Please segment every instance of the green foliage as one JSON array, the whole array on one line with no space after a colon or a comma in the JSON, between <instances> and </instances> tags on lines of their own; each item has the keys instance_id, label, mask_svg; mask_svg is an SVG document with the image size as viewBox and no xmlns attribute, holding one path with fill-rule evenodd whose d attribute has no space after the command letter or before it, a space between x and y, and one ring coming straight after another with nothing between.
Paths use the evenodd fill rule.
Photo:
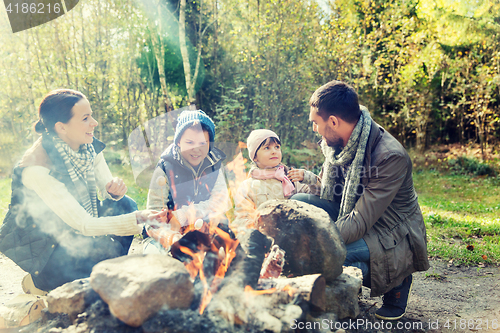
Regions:
<instances>
[{"instance_id":1,"label":"green foliage","mask_svg":"<svg viewBox=\"0 0 500 333\"><path fill-rule=\"evenodd\" d=\"M131 170L130 165L118 164L109 164L110 169L113 176L116 177L122 178L128 189L127 194L129 196L136 201L139 210L146 209L147 197L148 189L138 186L135 181Z\"/></svg>"},{"instance_id":2,"label":"green foliage","mask_svg":"<svg viewBox=\"0 0 500 333\"><path fill-rule=\"evenodd\" d=\"M467 174L477 176L496 176L497 173L493 166L486 163L482 163L476 159L472 158L469 158L465 156L461 156L456 159L447 160L451 170L459 174Z\"/></svg>"},{"instance_id":3,"label":"green foliage","mask_svg":"<svg viewBox=\"0 0 500 333\"><path fill-rule=\"evenodd\" d=\"M319 174L324 160L322 153L319 147L313 149L305 147L298 149L293 149L286 147L282 147L283 163L289 167L304 169L314 172L315 174Z\"/></svg>"},{"instance_id":4,"label":"green foliage","mask_svg":"<svg viewBox=\"0 0 500 333\"><path fill-rule=\"evenodd\" d=\"M179 46L178 1L91 0L83 2L59 19L14 35L10 32L5 14L0 19L0 32L4 38L0 42L0 131L7 134L0 142L0 153L5 161L0 167L3 171L33 140L31 128L40 99L51 89L65 87L81 90L89 99L99 126L96 133L101 140L125 147L131 130L163 112L164 95L168 96L174 108L184 107L191 99L217 121L219 140L232 142L243 141L253 128L269 128L277 132L285 146L291 149L302 149L301 142L315 140L308 121L308 98L317 87L333 79L344 80L357 89L362 104L367 106L375 120L396 136L406 147L416 146L420 152L430 143L477 141L484 150L500 138L500 91L500 37L499 3L483 0L472 2L417 0L388 2L380 0L370 1L344 0L331 1L329 10L323 13L314 2L296 0L276 1L207 0L188 2L186 10L186 42L192 78L199 58L200 64L195 88L196 96L188 96L186 76ZM158 58L163 62L166 88L160 82ZM158 40L164 47L156 49L152 40Z\"/></svg>"},{"instance_id":5,"label":"green foliage","mask_svg":"<svg viewBox=\"0 0 500 333\"><path fill-rule=\"evenodd\" d=\"M221 83L221 101L216 105L217 116L223 127L221 137L225 140L237 137L236 141L244 141L251 130L258 128L269 128L276 132L285 146L296 148L300 142L313 136L308 120L308 107L306 102L315 86L312 74L316 53L314 36L320 32L319 16L316 4L296 0L255 2L241 2L229 0L225 4L232 9L226 13L226 20L221 22L220 28L224 33L219 40L221 46L225 51L220 70L222 76L230 78Z\"/></svg>"},{"instance_id":6,"label":"green foliage","mask_svg":"<svg viewBox=\"0 0 500 333\"><path fill-rule=\"evenodd\" d=\"M419 197L420 204L431 210L445 211L450 212L460 212L468 214L480 214L481 217L492 219L496 218L500 209L500 189L495 179L491 178L473 178L467 175L453 174L442 173L434 170L424 170L414 173L414 181Z\"/></svg>"}]
</instances>

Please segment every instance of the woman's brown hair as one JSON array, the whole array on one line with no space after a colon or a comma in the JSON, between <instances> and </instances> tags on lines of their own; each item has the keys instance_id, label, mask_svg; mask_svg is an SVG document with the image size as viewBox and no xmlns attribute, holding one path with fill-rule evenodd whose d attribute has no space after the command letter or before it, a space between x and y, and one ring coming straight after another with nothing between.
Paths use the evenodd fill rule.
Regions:
<instances>
[{"instance_id":1,"label":"woman's brown hair","mask_svg":"<svg viewBox=\"0 0 500 333\"><path fill-rule=\"evenodd\" d=\"M53 133L56 122L68 123L73 116L72 107L86 96L77 91L69 89L58 89L50 92L45 96L40 104L38 114L39 112L39 119L35 126L35 131L40 134L46 131Z\"/></svg>"}]
</instances>

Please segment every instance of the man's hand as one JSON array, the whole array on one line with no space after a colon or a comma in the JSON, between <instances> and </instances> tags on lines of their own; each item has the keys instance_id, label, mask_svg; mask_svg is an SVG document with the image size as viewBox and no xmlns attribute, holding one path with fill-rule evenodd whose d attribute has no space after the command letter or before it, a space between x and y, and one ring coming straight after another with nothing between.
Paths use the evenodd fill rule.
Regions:
<instances>
[{"instance_id":1,"label":"man's hand","mask_svg":"<svg viewBox=\"0 0 500 333\"><path fill-rule=\"evenodd\" d=\"M117 198L121 197L125 195L127 191L127 187L124 183L122 179L116 177L106 184L106 190L113 198Z\"/></svg>"},{"instance_id":2,"label":"man's hand","mask_svg":"<svg viewBox=\"0 0 500 333\"><path fill-rule=\"evenodd\" d=\"M294 169L292 168L288 173L288 177L292 182L296 182L296 181L300 182L304 180L304 169Z\"/></svg>"}]
</instances>

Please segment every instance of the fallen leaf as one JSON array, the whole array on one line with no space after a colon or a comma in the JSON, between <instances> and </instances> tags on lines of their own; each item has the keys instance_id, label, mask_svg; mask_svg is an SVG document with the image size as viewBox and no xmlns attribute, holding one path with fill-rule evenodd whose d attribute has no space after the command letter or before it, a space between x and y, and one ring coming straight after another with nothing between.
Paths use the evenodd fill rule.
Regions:
<instances>
[{"instance_id":1,"label":"fallen leaf","mask_svg":"<svg viewBox=\"0 0 500 333\"><path fill-rule=\"evenodd\" d=\"M482 259L485 260L487 260L488 257L486 255L482 255Z\"/></svg>"},{"instance_id":2,"label":"fallen leaf","mask_svg":"<svg viewBox=\"0 0 500 333\"><path fill-rule=\"evenodd\" d=\"M467 250L472 251L474 250L474 245L467 245L466 249L467 247Z\"/></svg>"}]
</instances>

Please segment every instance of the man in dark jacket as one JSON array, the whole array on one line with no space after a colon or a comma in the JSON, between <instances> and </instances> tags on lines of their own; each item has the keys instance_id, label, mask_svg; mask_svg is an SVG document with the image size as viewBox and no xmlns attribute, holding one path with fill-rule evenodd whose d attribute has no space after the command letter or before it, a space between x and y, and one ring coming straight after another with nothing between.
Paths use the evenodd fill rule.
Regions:
<instances>
[{"instance_id":1,"label":"man in dark jacket","mask_svg":"<svg viewBox=\"0 0 500 333\"><path fill-rule=\"evenodd\" d=\"M311 110L309 119L313 122L313 130L322 136L321 147L325 156L325 160L321 174L321 197L304 194L298 194L292 198L310 203L326 210L335 222L346 245L347 250L346 265L359 267L363 273L364 285L371 288L371 297L384 294L382 307L376 311L376 317L386 320L398 320L405 314L408 298L412 284L412 273L429 269L426 245L426 231L412 179L412 163L406 151L396 139L372 120L367 109L359 105L357 94L351 86L339 81L332 81L317 89L310 99Z\"/></svg>"}]
</instances>

